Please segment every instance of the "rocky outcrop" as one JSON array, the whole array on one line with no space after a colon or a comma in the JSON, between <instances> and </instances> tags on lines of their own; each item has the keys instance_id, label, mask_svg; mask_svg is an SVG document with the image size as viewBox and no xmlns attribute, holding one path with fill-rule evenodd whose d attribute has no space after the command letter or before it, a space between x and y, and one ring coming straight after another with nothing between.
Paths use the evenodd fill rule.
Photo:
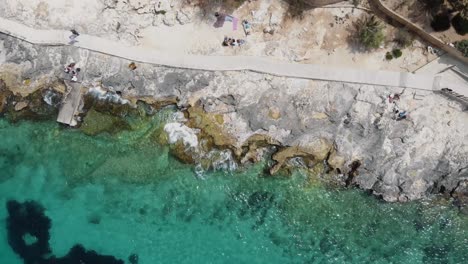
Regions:
<instances>
[{"instance_id":1,"label":"rocky outcrop","mask_svg":"<svg viewBox=\"0 0 468 264\"><path fill-rule=\"evenodd\" d=\"M62 65L74 61L86 67L83 71L83 86L88 87L102 86L120 96L135 102L139 100L155 101L168 99L187 115L186 125L200 130L198 135L201 148L219 148L224 150L217 156L226 157L231 151L239 162L258 161L261 156L273 152L272 159L276 162L270 170L274 173L290 160L302 158L306 166L324 174L323 178L333 178L342 185L356 186L371 192L387 201L403 201L419 199L435 193L457 196L457 201L465 201L464 183L468 177L468 128L468 115L457 103L430 92L404 90L397 88L277 77L251 72L215 72L178 69L141 64L133 71L128 68L129 61L68 47L38 47L0 35L6 51L6 60L1 69L16 69L14 78L8 80L12 86L26 91L40 79L45 83L68 77L62 74ZM396 120L387 96L394 92L403 93L398 104L400 109L408 111L408 119ZM22 81L26 79L33 80L27 86Z\"/></svg>"},{"instance_id":2,"label":"rocky outcrop","mask_svg":"<svg viewBox=\"0 0 468 264\"><path fill-rule=\"evenodd\" d=\"M307 143L309 144L300 146L297 145L283 148L278 151L272 155L272 159L277 162L270 170L270 174L274 174L278 172L285 164L289 160L298 157L302 157L307 167L312 168L318 163L323 161L327 159L332 149L332 145L325 139L321 139L313 141Z\"/></svg>"}]
</instances>

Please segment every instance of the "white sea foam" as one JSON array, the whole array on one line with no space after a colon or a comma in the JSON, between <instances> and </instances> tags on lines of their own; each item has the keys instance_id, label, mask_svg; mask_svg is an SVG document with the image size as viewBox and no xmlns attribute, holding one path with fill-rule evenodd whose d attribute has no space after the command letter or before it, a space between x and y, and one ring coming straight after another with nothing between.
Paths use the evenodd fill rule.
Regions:
<instances>
[{"instance_id":1,"label":"white sea foam","mask_svg":"<svg viewBox=\"0 0 468 264\"><path fill-rule=\"evenodd\" d=\"M225 170L232 171L237 169L237 164L233 157L232 152L231 150L223 150L219 151L215 151L210 153L215 155L212 155L212 163L213 169L218 170Z\"/></svg>"},{"instance_id":2,"label":"white sea foam","mask_svg":"<svg viewBox=\"0 0 468 264\"><path fill-rule=\"evenodd\" d=\"M100 100L103 100L119 104L126 104L130 102L117 94L112 92L109 92L103 89L99 86L96 86L89 89L88 94L90 94L96 98Z\"/></svg>"},{"instance_id":3,"label":"white sea foam","mask_svg":"<svg viewBox=\"0 0 468 264\"><path fill-rule=\"evenodd\" d=\"M185 117L183 112L179 111L172 113L171 120L173 120L175 122L184 122L188 120Z\"/></svg>"},{"instance_id":4,"label":"white sea foam","mask_svg":"<svg viewBox=\"0 0 468 264\"><path fill-rule=\"evenodd\" d=\"M202 166L201 164L197 164L194 169L195 174L197 177L198 178L203 180L206 179L205 176L205 171Z\"/></svg>"},{"instance_id":5,"label":"white sea foam","mask_svg":"<svg viewBox=\"0 0 468 264\"><path fill-rule=\"evenodd\" d=\"M57 95L53 91L49 90L47 90L43 98L44 102L46 102L48 105L53 106L54 102L53 104L53 100Z\"/></svg>"},{"instance_id":6,"label":"white sea foam","mask_svg":"<svg viewBox=\"0 0 468 264\"><path fill-rule=\"evenodd\" d=\"M164 126L164 130L169 136L169 143L173 144L179 140L182 140L185 146L188 147L196 148L198 145L198 139L196 134L195 131L188 127L182 124L178 123L168 123Z\"/></svg>"}]
</instances>

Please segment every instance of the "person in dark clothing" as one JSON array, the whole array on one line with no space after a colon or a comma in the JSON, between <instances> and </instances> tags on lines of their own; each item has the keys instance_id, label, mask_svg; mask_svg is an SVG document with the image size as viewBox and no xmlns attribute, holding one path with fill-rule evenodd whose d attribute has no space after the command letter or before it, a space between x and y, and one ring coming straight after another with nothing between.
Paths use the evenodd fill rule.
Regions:
<instances>
[{"instance_id":1,"label":"person in dark clothing","mask_svg":"<svg viewBox=\"0 0 468 264\"><path fill-rule=\"evenodd\" d=\"M70 41L69 44L73 44L78 41L76 39L80 34L74 29L71 30L72 35L69 36Z\"/></svg>"}]
</instances>

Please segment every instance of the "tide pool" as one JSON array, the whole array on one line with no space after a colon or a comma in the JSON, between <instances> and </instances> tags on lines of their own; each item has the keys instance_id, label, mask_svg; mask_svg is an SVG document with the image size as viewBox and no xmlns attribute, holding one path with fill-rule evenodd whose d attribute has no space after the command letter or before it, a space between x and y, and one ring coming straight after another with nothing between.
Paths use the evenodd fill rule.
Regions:
<instances>
[{"instance_id":1,"label":"tide pool","mask_svg":"<svg viewBox=\"0 0 468 264\"><path fill-rule=\"evenodd\" d=\"M75 243L102 254L111 255L128 262L130 254L139 255L139 263L426 263L468 263L468 217L461 215L447 202L442 200L395 204L384 203L357 190L332 190L317 184L310 184L306 174L298 170L290 177L263 177L263 163L242 168L234 172L220 171L207 172L200 178L192 166L182 164L169 155L169 149L154 142L154 135L161 126L161 121L156 118L136 125L133 130L110 135L86 136L78 130L64 128L53 122L37 122L23 121L13 124L0 118L0 263L14 264L23 262L11 249L8 243L5 219L7 215L5 204L10 198L18 201L35 200L46 208L45 213L52 221L50 245L55 256L64 256Z\"/></svg>"}]
</instances>

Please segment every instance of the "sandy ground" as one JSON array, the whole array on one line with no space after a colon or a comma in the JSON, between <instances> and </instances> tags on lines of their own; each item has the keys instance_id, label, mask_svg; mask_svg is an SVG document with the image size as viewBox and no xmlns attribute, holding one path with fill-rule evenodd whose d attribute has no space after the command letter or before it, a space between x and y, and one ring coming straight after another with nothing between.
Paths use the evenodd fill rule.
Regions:
<instances>
[{"instance_id":1,"label":"sandy ground","mask_svg":"<svg viewBox=\"0 0 468 264\"><path fill-rule=\"evenodd\" d=\"M193 4L189 4L184 0L162 1L142 0L115 1L111 0L83 0L79 1L43 0L0 0L5 3L0 6L0 15L39 28L69 29L74 28L84 33L101 36L134 45L141 45L176 54L233 55L268 56L283 60L308 63L402 71L413 71L431 60L436 56L428 54L426 45L416 40L411 48L404 49L402 58L390 61L385 60L385 54L397 45L392 41L395 29L388 25L385 30L388 38L384 46L372 52L364 52L349 40L353 27L351 23L366 12L352 7L346 2L334 6L350 6L345 8L318 8L306 11L300 18L292 18L287 15L288 5L280 0L258 0L245 3L232 13L239 21L238 29L234 31L230 22L226 22L223 28L214 28L214 12L223 9L215 8L201 9ZM220 44L225 36L246 39L247 45L240 47L224 47ZM246 37L240 23L244 18L253 24L253 33ZM166 14L154 14L153 9L160 1ZM266 27L274 29L274 34L262 33ZM182 13L188 15L183 24L178 18Z\"/></svg>"}]
</instances>

